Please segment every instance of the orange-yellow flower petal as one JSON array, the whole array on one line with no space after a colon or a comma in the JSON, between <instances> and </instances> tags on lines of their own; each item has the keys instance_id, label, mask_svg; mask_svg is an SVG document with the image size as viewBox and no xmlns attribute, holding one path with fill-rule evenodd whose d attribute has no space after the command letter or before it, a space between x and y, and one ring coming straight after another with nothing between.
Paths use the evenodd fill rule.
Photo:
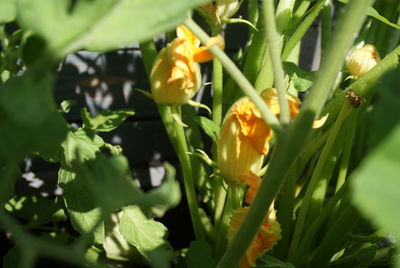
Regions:
<instances>
[{"instance_id":1,"label":"orange-yellow flower petal","mask_svg":"<svg viewBox=\"0 0 400 268\"><path fill-rule=\"evenodd\" d=\"M245 201L247 204L251 204L254 199L254 198L257 193L260 186L262 180L257 175L250 171L245 175L239 177L239 180L248 186L247 191L246 189Z\"/></svg>"},{"instance_id":2,"label":"orange-yellow flower petal","mask_svg":"<svg viewBox=\"0 0 400 268\"><path fill-rule=\"evenodd\" d=\"M256 174L261 167L263 156L268 153L269 147L268 143L272 135L272 131L268 126L261 118L260 114L254 104L246 97L238 100L231 108L226 115L222 125L219 140L217 147L217 161L221 172L223 176L229 179L237 179L238 176L244 175L251 171Z\"/></svg>"},{"instance_id":3,"label":"orange-yellow flower petal","mask_svg":"<svg viewBox=\"0 0 400 268\"><path fill-rule=\"evenodd\" d=\"M273 114L278 115L280 114L280 109L279 102L276 89L272 88L271 89L267 89L262 92L261 96L267 104L271 110ZM290 113L292 119L296 117L298 115L299 111L299 106L301 102L299 98L287 94L286 96L288 101Z\"/></svg>"},{"instance_id":4,"label":"orange-yellow flower petal","mask_svg":"<svg viewBox=\"0 0 400 268\"><path fill-rule=\"evenodd\" d=\"M200 84L201 78L199 65L193 61L193 52L190 45L186 40L177 38L163 50L161 50L154 63L151 71L150 78L152 94L155 102L167 104L180 105L188 102L198 91Z\"/></svg>"},{"instance_id":5,"label":"orange-yellow flower petal","mask_svg":"<svg viewBox=\"0 0 400 268\"><path fill-rule=\"evenodd\" d=\"M200 46L200 41L188 28L183 25L181 25L176 28L177 38L182 40L186 40L190 46L191 50L193 54L193 60L200 63L212 60L213 56L209 49L211 46L216 45L223 49L225 45L223 37L219 35L209 38L205 46Z\"/></svg>"},{"instance_id":6,"label":"orange-yellow flower petal","mask_svg":"<svg viewBox=\"0 0 400 268\"><path fill-rule=\"evenodd\" d=\"M223 50L225 46L224 40L222 36L218 35L217 36L211 37L207 42L206 46L202 46L195 50L194 59L194 61L201 63L201 62L205 62L209 61L213 59L213 56L209 49L211 46L216 45L220 47Z\"/></svg>"},{"instance_id":7,"label":"orange-yellow flower petal","mask_svg":"<svg viewBox=\"0 0 400 268\"><path fill-rule=\"evenodd\" d=\"M275 212L273 209L265 218L256 235L246 251L240 263L239 267L244 268L255 267L256 263L255 264L256 259L272 248L277 242L281 237L281 229L279 223L276 221ZM243 207L245 208L240 208L233 211L227 236L229 243L236 233L244 219L250 207Z\"/></svg>"}]
</instances>

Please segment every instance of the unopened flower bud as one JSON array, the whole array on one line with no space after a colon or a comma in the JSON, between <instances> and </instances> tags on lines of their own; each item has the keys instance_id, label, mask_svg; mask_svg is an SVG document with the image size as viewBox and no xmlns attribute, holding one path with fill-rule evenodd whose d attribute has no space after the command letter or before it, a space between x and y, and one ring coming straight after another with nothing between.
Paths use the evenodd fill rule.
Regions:
<instances>
[{"instance_id":1,"label":"unopened flower bud","mask_svg":"<svg viewBox=\"0 0 400 268\"><path fill-rule=\"evenodd\" d=\"M350 56L347 62L347 67L350 74L355 77L358 78L362 76L375 66L380 60L380 57L378 52L376 48L372 45L366 45L361 48L355 50Z\"/></svg>"},{"instance_id":2,"label":"unopened flower bud","mask_svg":"<svg viewBox=\"0 0 400 268\"><path fill-rule=\"evenodd\" d=\"M228 182L234 182L239 183L238 177L246 174L250 171L257 174L262 165L263 155L267 154L269 149L268 141L271 140L272 132L268 125L263 120L258 110L247 96L238 100L231 108L228 112L222 124L220 135L217 147L217 161L221 173Z\"/></svg>"},{"instance_id":3,"label":"unopened flower bud","mask_svg":"<svg viewBox=\"0 0 400 268\"><path fill-rule=\"evenodd\" d=\"M245 253L239 265L240 268L247 268L256 266L255 262L257 258L261 256L273 247L281 237L281 231L280 224L277 222L274 210L271 210L265 218L259 229ZM243 207L245 208L240 208L233 211L227 236L229 243L236 233L248 212L249 207Z\"/></svg>"},{"instance_id":4,"label":"unopened flower bud","mask_svg":"<svg viewBox=\"0 0 400 268\"><path fill-rule=\"evenodd\" d=\"M197 9L204 18L212 28L218 28L228 19L236 13L240 6L238 0L217 0L201 6Z\"/></svg>"},{"instance_id":5,"label":"unopened flower bud","mask_svg":"<svg viewBox=\"0 0 400 268\"><path fill-rule=\"evenodd\" d=\"M239 8L239 1L237 0L217 0L216 3L216 15L220 18L218 19L223 20L229 18L235 14Z\"/></svg>"},{"instance_id":6,"label":"unopened flower bud","mask_svg":"<svg viewBox=\"0 0 400 268\"><path fill-rule=\"evenodd\" d=\"M221 174L229 182L240 182L239 177L248 175L251 172L257 175L262 165L263 156L267 154L269 150L269 142L272 136L272 131L262 118L260 113L256 106L247 96L238 100L227 113L222 124L219 140L217 147L217 159ZM276 89L269 89L262 92L261 96L274 114L279 116L280 110ZM290 111L292 118L298 115L300 100L294 97L287 95Z\"/></svg>"},{"instance_id":7,"label":"unopened flower bud","mask_svg":"<svg viewBox=\"0 0 400 268\"><path fill-rule=\"evenodd\" d=\"M179 105L187 103L197 92L200 86L201 79L200 68L198 64L193 59L194 53L190 44L184 39L176 38L174 41L161 51L154 62L150 76L152 94L156 103Z\"/></svg>"}]
</instances>

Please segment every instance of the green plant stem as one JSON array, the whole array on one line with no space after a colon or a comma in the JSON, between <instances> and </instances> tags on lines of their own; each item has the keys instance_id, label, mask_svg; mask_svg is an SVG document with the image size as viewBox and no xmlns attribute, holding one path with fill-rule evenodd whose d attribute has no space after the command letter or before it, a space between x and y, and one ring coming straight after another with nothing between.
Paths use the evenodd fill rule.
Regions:
<instances>
[{"instance_id":1,"label":"green plant stem","mask_svg":"<svg viewBox=\"0 0 400 268\"><path fill-rule=\"evenodd\" d=\"M217 241L215 249L216 254L215 254L218 259L222 255L226 248L227 242L226 236L229 225L229 220L232 213L233 207L233 195L234 195L233 191L231 187L228 188L227 198L225 204L223 208L223 213L220 221L218 226L217 235Z\"/></svg>"},{"instance_id":2,"label":"green plant stem","mask_svg":"<svg viewBox=\"0 0 400 268\"><path fill-rule=\"evenodd\" d=\"M191 164L188 154L187 155L188 149L186 142L185 134L182 126L172 118L172 109L169 105L158 104L157 107L169 138L181 162L184 178L184 184L193 225L196 237L200 239L204 237L204 235L201 223L201 219L198 206L193 179ZM150 74L153 63L157 55L157 51L153 41L140 43L140 46L145 67L148 76L150 79ZM178 111L179 116L180 118L180 113ZM203 219L204 222L207 219Z\"/></svg>"},{"instance_id":3,"label":"green plant stem","mask_svg":"<svg viewBox=\"0 0 400 268\"><path fill-rule=\"evenodd\" d=\"M397 46L394 50L383 59L372 69L360 78L354 82L343 91L342 91L332 100L324 107L322 114L330 113L327 122L324 124L327 126L331 125L336 116L339 112L345 99L346 93L350 90L354 91L359 96L364 98L368 96L371 92L379 78L385 74L393 70L399 66L400 46Z\"/></svg>"},{"instance_id":4,"label":"green plant stem","mask_svg":"<svg viewBox=\"0 0 400 268\"><path fill-rule=\"evenodd\" d=\"M316 250L314 256L310 262L309 267L326 267L330 260L333 254L339 250L340 245L346 237L345 235L350 231L354 224L359 218L357 211L349 204L342 212L330 229L328 231L319 246Z\"/></svg>"},{"instance_id":5,"label":"green plant stem","mask_svg":"<svg viewBox=\"0 0 400 268\"><path fill-rule=\"evenodd\" d=\"M280 109L280 120L283 125L289 124L290 120L290 114L288 101L286 95L285 85L284 80L285 75L284 72L281 59L280 36L277 31L276 26L275 16L274 5L273 1L267 0L263 0L264 18L265 27L267 36L269 43L269 49L273 68L274 76L274 83L278 93L278 97Z\"/></svg>"},{"instance_id":6,"label":"green plant stem","mask_svg":"<svg viewBox=\"0 0 400 268\"><path fill-rule=\"evenodd\" d=\"M332 29L332 0L326 0L324 4L321 14L321 59L326 52L326 49L329 43L331 37Z\"/></svg>"},{"instance_id":7,"label":"green plant stem","mask_svg":"<svg viewBox=\"0 0 400 268\"><path fill-rule=\"evenodd\" d=\"M184 185L189 208L196 239L204 239L204 235L200 217L199 211L193 179L192 175L192 171L191 164L188 153L188 148L184 131L181 123L174 120L175 126L174 126L176 133L176 141L178 153L178 157L181 165L184 179ZM180 107L171 107L173 113L174 113L181 118L180 111Z\"/></svg>"},{"instance_id":8,"label":"green plant stem","mask_svg":"<svg viewBox=\"0 0 400 268\"><path fill-rule=\"evenodd\" d=\"M221 124L222 118L222 105L223 83L223 71L221 63L217 58L213 58L213 101L212 118L214 123L219 126ZM213 36L220 34L221 29L217 29L213 31Z\"/></svg>"},{"instance_id":9,"label":"green plant stem","mask_svg":"<svg viewBox=\"0 0 400 268\"><path fill-rule=\"evenodd\" d=\"M248 213L236 234L232 240L225 254L219 263L217 267L235 267L240 260L258 229L264 218L273 199L276 195L285 179L289 169L305 144L310 132L312 123L326 101L338 71L341 67L348 48L352 42L361 25L370 1L360 0L354 0L348 5L348 9L343 18L339 19L338 31L334 36L333 40L336 47L330 50L322 65L324 71L320 73L302 108L298 117L289 126L287 132L280 134L277 139L276 149L273 153L268 171L252 204ZM219 57L218 52L213 55ZM351 28L347 25L354 25Z\"/></svg>"},{"instance_id":10,"label":"green plant stem","mask_svg":"<svg viewBox=\"0 0 400 268\"><path fill-rule=\"evenodd\" d=\"M277 3L275 22L276 20L276 27L277 31L281 36L284 33L290 22L292 17L293 9L295 2L295 0L282 0ZM274 1L270 1L272 6L273 6ZM272 15L271 18L275 18Z\"/></svg>"},{"instance_id":11,"label":"green plant stem","mask_svg":"<svg viewBox=\"0 0 400 268\"><path fill-rule=\"evenodd\" d=\"M214 213L214 224L218 230L221 223L221 220L223 216L224 208L224 207L226 203L227 196L227 192L223 186L224 182L222 177L218 177L216 178L215 179L214 184L215 192L214 190L215 197L214 202L215 200Z\"/></svg>"},{"instance_id":12,"label":"green plant stem","mask_svg":"<svg viewBox=\"0 0 400 268\"><path fill-rule=\"evenodd\" d=\"M292 17L292 25L298 23L307 11L312 1L313 0L303 0L305 1L301 1L300 5L297 8L294 13Z\"/></svg>"},{"instance_id":13,"label":"green plant stem","mask_svg":"<svg viewBox=\"0 0 400 268\"><path fill-rule=\"evenodd\" d=\"M213 101L212 118L214 122L218 125L220 125L222 120L222 105L223 83L223 71L222 66L219 60L217 59L213 59Z\"/></svg>"},{"instance_id":14,"label":"green plant stem","mask_svg":"<svg viewBox=\"0 0 400 268\"><path fill-rule=\"evenodd\" d=\"M176 153L178 154L174 127L174 123L171 112L171 108L167 105L163 104L157 104L157 108L170 141ZM148 79L150 79L150 75L153 63L156 58L158 53L155 44L153 40L140 43L140 47L142 58L145 68Z\"/></svg>"},{"instance_id":15,"label":"green plant stem","mask_svg":"<svg viewBox=\"0 0 400 268\"><path fill-rule=\"evenodd\" d=\"M222 121L223 108L222 104L223 88L223 69L220 61L216 57L213 60L213 95L212 120L216 125L220 126ZM219 226L221 218L222 217L227 193L223 187L223 179L219 177L214 180L214 195L215 193L214 221L216 226ZM213 33L214 36L220 34L222 28L214 28ZM214 142L213 147L214 162L216 160L216 150L217 146ZM214 168L214 174L216 174L216 170Z\"/></svg>"},{"instance_id":16,"label":"green plant stem","mask_svg":"<svg viewBox=\"0 0 400 268\"><path fill-rule=\"evenodd\" d=\"M278 197L277 208L277 218L282 230L281 233L282 238L278 243L274 249L274 256L278 257L281 260L285 260L287 256L287 250L289 246L294 223L293 218L293 211L295 206L296 196L296 190L298 174L298 161L291 169L287 179L283 185Z\"/></svg>"},{"instance_id":17,"label":"green plant stem","mask_svg":"<svg viewBox=\"0 0 400 268\"><path fill-rule=\"evenodd\" d=\"M339 21L335 35L327 50L329 51L322 63L321 70L319 71L313 86L303 104L302 111L297 119L302 120L307 111L315 111L318 116L330 93L330 90L335 81L338 71L342 66L347 53L359 30L363 22L367 9L374 0L352 0L347 6L347 10L344 18L337 20ZM348 26L352 24L352 28Z\"/></svg>"},{"instance_id":18,"label":"green plant stem","mask_svg":"<svg viewBox=\"0 0 400 268\"><path fill-rule=\"evenodd\" d=\"M308 228L301 240L300 244L295 253L295 255L291 261L297 267L301 267L301 265L304 260L304 252L308 251L311 244L317 232L324 222L329 216L331 212L339 201L344 195L348 187L342 186L336 194L331 198L312 223Z\"/></svg>"},{"instance_id":19,"label":"green plant stem","mask_svg":"<svg viewBox=\"0 0 400 268\"><path fill-rule=\"evenodd\" d=\"M214 56L218 58L222 64L225 69L231 76L239 86L244 93L246 95L251 99L259 110L262 117L275 132L275 133L280 134L282 129L278 119L271 111L246 78L227 55L217 46L215 45L210 48L210 50ZM207 34L189 17L184 23L203 43L207 43L209 38Z\"/></svg>"},{"instance_id":20,"label":"green plant stem","mask_svg":"<svg viewBox=\"0 0 400 268\"><path fill-rule=\"evenodd\" d=\"M306 191L296 224L294 232L292 241L290 245L289 251L288 258L291 261L296 253L297 252L299 243L303 237L303 230L306 224L306 218L312 208L312 202L315 195L316 190L318 186L321 182L321 176L324 171L333 151L332 149L335 144L337 136L341 128L343 122L346 116L351 104L345 103L339 116L336 122L331 129L326 143L322 151L313 173ZM313 207L317 206L315 204Z\"/></svg>"},{"instance_id":21,"label":"green plant stem","mask_svg":"<svg viewBox=\"0 0 400 268\"><path fill-rule=\"evenodd\" d=\"M301 40L302 38L315 20L323 6L325 0L319 0L315 6L311 8L309 13L307 17L302 21L300 25L293 25L289 28L296 26L294 33L290 35L290 37L285 46L282 55L282 60L286 60L292 51Z\"/></svg>"},{"instance_id":22,"label":"green plant stem","mask_svg":"<svg viewBox=\"0 0 400 268\"><path fill-rule=\"evenodd\" d=\"M354 140L356 123L357 113L355 113L350 116L348 123L349 129L347 129L345 142L343 147L341 163L340 164L339 172L336 184L335 192L337 192L342 186L345 182L346 177L348 173L349 162Z\"/></svg>"}]
</instances>

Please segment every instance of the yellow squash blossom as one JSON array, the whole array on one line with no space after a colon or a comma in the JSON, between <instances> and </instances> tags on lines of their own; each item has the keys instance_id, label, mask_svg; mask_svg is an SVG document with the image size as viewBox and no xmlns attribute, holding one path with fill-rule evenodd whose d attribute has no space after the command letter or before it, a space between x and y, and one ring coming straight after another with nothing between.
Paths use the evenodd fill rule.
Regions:
<instances>
[{"instance_id":1,"label":"yellow squash blossom","mask_svg":"<svg viewBox=\"0 0 400 268\"><path fill-rule=\"evenodd\" d=\"M246 251L240 263L239 268L247 268L256 266L256 259L272 248L277 242L281 237L281 231L280 224L277 222L274 210L271 210L269 214L265 217L263 222L260 227L253 240ZM236 233L248 212L249 207L243 207L245 208L240 208L233 211L227 236L229 243Z\"/></svg>"},{"instance_id":2,"label":"yellow squash blossom","mask_svg":"<svg viewBox=\"0 0 400 268\"><path fill-rule=\"evenodd\" d=\"M260 113L255 105L247 96L238 100L231 108L228 112L222 124L219 140L217 147L217 161L222 175L230 182L240 182L238 178L241 176L247 175L251 172L257 174L261 167L264 155L268 154L269 148L269 142L272 136L272 130L263 120ZM276 89L262 91L261 96L265 102L276 116L280 113ZM292 117L298 115L300 100L294 97L287 96Z\"/></svg>"},{"instance_id":3,"label":"yellow squash blossom","mask_svg":"<svg viewBox=\"0 0 400 268\"><path fill-rule=\"evenodd\" d=\"M160 51L153 65L150 76L151 88L153 97L156 103L179 105L186 103L196 94L200 86L201 79L200 68L198 62L203 62L212 59L212 55L207 49L214 44L223 46L223 41L222 37L211 38L206 46L201 47L200 42L194 34L190 32L184 25L177 28L177 37L165 48Z\"/></svg>"},{"instance_id":4,"label":"yellow squash blossom","mask_svg":"<svg viewBox=\"0 0 400 268\"><path fill-rule=\"evenodd\" d=\"M349 72L353 77L358 78L362 76L375 66L380 60L379 54L375 46L367 44L361 48L355 50L350 56L347 62L347 67Z\"/></svg>"}]
</instances>

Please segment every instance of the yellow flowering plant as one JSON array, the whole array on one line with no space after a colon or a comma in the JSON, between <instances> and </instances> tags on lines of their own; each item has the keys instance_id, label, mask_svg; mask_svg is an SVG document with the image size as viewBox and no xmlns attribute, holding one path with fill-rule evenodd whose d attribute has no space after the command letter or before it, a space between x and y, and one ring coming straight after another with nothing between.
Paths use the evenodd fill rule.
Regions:
<instances>
[{"instance_id":1,"label":"yellow flowering plant","mask_svg":"<svg viewBox=\"0 0 400 268\"><path fill-rule=\"evenodd\" d=\"M50 1L12 0L0 2L0 129L0 242L4 255L1 267L53 267L60 265L79 267L173 267L204 268L298 267L399 267L400 216L397 210L400 194L399 173L400 120L399 113L400 2L392 0L275 0L160 0L154 1L70 0ZM52 92L52 87L74 79L57 79L56 66L71 68L71 59L80 60L87 54L114 51L119 55L141 55L149 87L137 90L150 98L137 105L140 100L128 86L137 86L131 75L145 76L137 69L142 65L129 63L126 68L129 77L109 76L110 70L98 57L76 67L76 73L82 73L74 92L84 98L59 102L59 90ZM55 194L48 196L39 189L36 197L25 193L22 184L37 186L40 182L30 171L30 165L37 162L52 166L51 177L57 177ZM141 183L143 173L163 175L161 186L145 191L131 179L139 177ZM122 84L124 107L137 109L137 119L132 110L100 110L117 104L108 93ZM171 150L160 158L171 161L158 167L159 145ZM165 127L144 132L134 132L146 125ZM93 101L78 112L72 105L82 106L82 99ZM309 33L317 32L318 40L309 40ZM155 106L155 116L146 117ZM122 132L114 132L120 124L124 127ZM153 155L152 161L147 165L147 155ZM232 44L238 36L241 40L239 44ZM311 65L308 51L313 53Z\"/></svg>"}]
</instances>

